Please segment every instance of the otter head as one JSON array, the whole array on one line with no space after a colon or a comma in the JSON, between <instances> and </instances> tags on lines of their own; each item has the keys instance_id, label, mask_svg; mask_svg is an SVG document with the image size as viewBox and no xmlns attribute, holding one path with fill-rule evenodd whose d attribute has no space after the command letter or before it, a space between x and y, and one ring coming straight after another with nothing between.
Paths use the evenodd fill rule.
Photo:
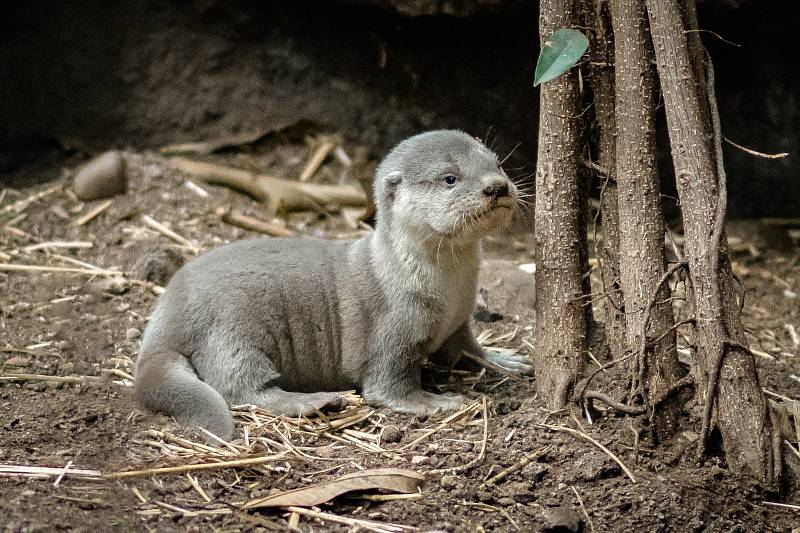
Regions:
<instances>
[{"instance_id":1,"label":"otter head","mask_svg":"<svg viewBox=\"0 0 800 533\"><path fill-rule=\"evenodd\" d=\"M378 213L378 229L398 229L425 239L429 237L448 238L458 241L474 241L491 232L507 226L517 206L518 194L517 188L500 167L497 156L478 140L461 131L449 130L436 130L410 137L396 146L379 165L375 177L375 195Z\"/></svg>"}]
</instances>

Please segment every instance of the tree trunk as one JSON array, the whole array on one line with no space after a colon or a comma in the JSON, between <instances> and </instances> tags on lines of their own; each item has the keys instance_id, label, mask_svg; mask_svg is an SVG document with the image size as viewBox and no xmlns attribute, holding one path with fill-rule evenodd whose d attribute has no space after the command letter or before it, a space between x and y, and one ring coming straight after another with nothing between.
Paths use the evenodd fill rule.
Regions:
<instances>
[{"instance_id":1,"label":"tree trunk","mask_svg":"<svg viewBox=\"0 0 800 533\"><path fill-rule=\"evenodd\" d=\"M616 131L614 101L614 43L607 0L594 0L590 17L593 22L593 37L590 47L590 63L589 76L594 98L597 145L597 163L608 175L600 176L602 183L600 190L600 214L602 222L602 238L596 251L603 285L602 292L606 339L613 359L622 358L626 350L626 333L624 300L620 283L619 260L619 236L617 206L616 161Z\"/></svg>"},{"instance_id":2,"label":"tree trunk","mask_svg":"<svg viewBox=\"0 0 800 533\"><path fill-rule=\"evenodd\" d=\"M627 321L627 340L630 350L639 350L649 321L650 329L656 337L670 330L674 323L669 287L661 287L655 304L647 315L649 301L664 273L664 225L656 160L655 93L655 74L652 66L653 54L644 4L639 0L611 0L615 45L617 156L617 177L619 224L620 269ZM646 382L637 384L644 398L660 398L679 377L674 330L634 360L634 381L640 374ZM671 436L677 427L679 407L674 400L667 400L655 409L652 416L656 438L661 439Z\"/></svg>"},{"instance_id":3,"label":"tree trunk","mask_svg":"<svg viewBox=\"0 0 800 533\"><path fill-rule=\"evenodd\" d=\"M733 471L747 472L769 485L773 482L781 462L773 463L770 423L752 356L744 347L745 339L735 298L732 294L732 273L724 248L725 236L723 231L726 189L719 142L720 131L713 131L708 106L714 99L702 100L697 95L707 95L707 87L699 86L690 50L685 23L694 6L685 12L678 0L646 0L658 70L664 97L669 135L684 223L685 247L693 288L698 348L693 369L699 400L706 401L711 397L714 418L720 431L727 460ZM704 432L710 419L704 415ZM707 78L709 88L713 88L713 79Z\"/></svg>"},{"instance_id":4,"label":"tree trunk","mask_svg":"<svg viewBox=\"0 0 800 533\"><path fill-rule=\"evenodd\" d=\"M542 85L540 95L540 117L536 182L535 219L536 245L535 249L536 325L535 346L537 373L537 389L540 399L553 409L563 408L582 369L586 350L586 318L582 305L581 239L586 239L579 228L580 192L578 165L582 147L580 101L577 69L572 69L565 74ZM540 4L540 33L542 44L555 30L576 25L578 16L577 4L570 0L542 0Z\"/></svg>"}]
</instances>

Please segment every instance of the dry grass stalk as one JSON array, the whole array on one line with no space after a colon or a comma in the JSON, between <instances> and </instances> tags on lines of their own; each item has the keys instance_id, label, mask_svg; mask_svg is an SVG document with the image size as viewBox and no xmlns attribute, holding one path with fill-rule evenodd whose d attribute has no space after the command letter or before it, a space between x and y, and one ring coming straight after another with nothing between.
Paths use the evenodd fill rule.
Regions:
<instances>
[{"instance_id":1,"label":"dry grass stalk","mask_svg":"<svg viewBox=\"0 0 800 533\"><path fill-rule=\"evenodd\" d=\"M241 214L230 211L224 211L221 216L221 220L226 223L246 230L264 234L276 237L293 237L296 233L284 227Z\"/></svg>"},{"instance_id":2,"label":"dry grass stalk","mask_svg":"<svg viewBox=\"0 0 800 533\"><path fill-rule=\"evenodd\" d=\"M309 181L314 176L321 165L330 153L335 148L336 143L329 139L324 139L316 148L312 153L311 156L304 167L299 177L299 181L304 182Z\"/></svg>"},{"instance_id":3,"label":"dry grass stalk","mask_svg":"<svg viewBox=\"0 0 800 533\"><path fill-rule=\"evenodd\" d=\"M58 476L54 482L54 486L58 486L72 465L72 460L69 460L62 471Z\"/></svg>"},{"instance_id":4,"label":"dry grass stalk","mask_svg":"<svg viewBox=\"0 0 800 533\"><path fill-rule=\"evenodd\" d=\"M74 226L82 226L89 222L98 216L112 205L113 201L112 200L108 200L100 204L90 211L77 219L73 223Z\"/></svg>"},{"instance_id":5,"label":"dry grass stalk","mask_svg":"<svg viewBox=\"0 0 800 533\"><path fill-rule=\"evenodd\" d=\"M501 471L491 478L484 482L484 485L496 484L503 480L511 474L520 470L532 462L536 461L547 453L551 448L549 445L532 454L525 454L523 458L507 468Z\"/></svg>"},{"instance_id":6,"label":"dry grass stalk","mask_svg":"<svg viewBox=\"0 0 800 533\"><path fill-rule=\"evenodd\" d=\"M424 433L412 441L398 448L398 451L403 451L413 448L414 446L450 425L455 421L462 418L466 421L471 420L481 407L481 402L476 402L467 406L461 410L448 416L439 424L435 427L425 431Z\"/></svg>"},{"instance_id":7,"label":"dry grass stalk","mask_svg":"<svg viewBox=\"0 0 800 533\"><path fill-rule=\"evenodd\" d=\"M176 242L186 247L195 253L197 253L201 250L190 241L169 228L152 217L148 215L142 215L142 221L149 227Z\"/></svg>"},{"instance_id":8,"label":"dry grass stalk","mask_svg":"<svg viewBox=\"0 0 800 533\"><path fill-rule=\"evenodd\" d=\"M554 431L563 432L578 436L590 442L600 449L620 466L627 476L635 483L637 482L633 474L623 462L612 452L602 444L587 434L577 430L564 426L545 424L538 424L536 426Z\"/></svg>"},{"instance_id":9,"label":"dry grass stalk","mask_svg":"<svg viewBox=\"0 0 800 533\"><path fill-rule=\"evenodd\" d=\"M403 525L387 523L344 517L330 513L316 511L299 507L286 507L289 512L311 517L319 519L324 521L342 524L355 528L361 528L378 533L401 533L404 531L417 531L417 528Z\"/></svg>"},{"instance_id":10,"label":"dry grass stalk","mask_svg":"<svg viewBox=\"0 0 800 533\"><path fill-rule=\"evenodd\" d=\"M205 502L210 503L211 501L210 497L208 496L200 485L196 477L191 476L191 474L187 473L186 476L194 490L198 493Z\"/></svg>"},{"instance_id":11,"label":"dry grass stalk","mask_svg":"<svg viewBox=\"0 0 800 533\"><path fill-rule=\"evenodd\" d=\"M57 468L53 467L30 466L26 465L0 464L0 477L25 477L39 479L46 479L57 478L59 481L64 478L71 478L85 480L95 480L99 481L103 479L103 475L101 471L86 469L80 469L68 468L73 463L70 461L66 467Z\"/></svg>"},{"instance_id":12,"label":"dry grass stalk","mask_svg":"<svg viewBox=\"0 0 800 533\"><path fill-rule=\"evenodd\" d=\"M105 270L89 268L76 268L54 267L38 265L0 263L0 271L23 272L39 272L62 273L70 273L94 276L122 276L123 272L119 271Z\"/></svg>"},{"instance_id":13,"label":"dry grass stalk","mask_svg":"<svg viewBox=\"0 0 800 533\"><path fill-rule=\"evenodd\" d=\"M484 460L488 438L488 406L486 396L482 397L481 407L483 419L483 434L479 455L467 463L459 466L442 469L432 470L431 473L457 472L455 473L462 472L469 470Z\"/></svg>"},{"instance_id":14,"label":"dry grass stalk","mask_svg":"<svg viewBox=\"0 0 800 533\"><path fill-rule=\"evenodd\" d=\"M290 530L295 531L299 530L300 515L295 512L291 512L288 522L288 526Z\"/></svg>"},{"instance_id":15,"label":"dry grass stalk","mask_svg":"<svg viewBox=\"0 0 800 533\"><path fill-rule=\"evenodd\" d=\"M486 512L497 512L503 515L507 519L514 529L520 530L518 525L508 513L505 509L484 503L478 502L473 502L463 501L462 504L463 505L476 508Z\"/></svg>"},{"instance_id":16,"label":"dry grass stalk","mask_svg":"<svg viewBox=\"0 0 800 533\"><path fill-rule=\"evenodd\" d=\"M60 189L61 185L55 185L46 189L24 199L19 200L0 209L0 216L9 213L18 214L25 210L30 204L47 196Z\"/></svg>"},{"instance_id":17,"label":"dry grass stalk","mask_svg":"<svg viewBox=\"0 0 800 533\"><path fill-rule=\"evenodd\" d=\"M209 198L210 194L204 189L199 186L189 179L184 182L184 186L193 192L193 193L202 198Z\"/></svg>"},{"instance_id":18,"label":"dry grass stalk","mask_svg":"<svg viewBox=\"0 0 800 533\"><path fill-rule=\"evenodd\" d=\"M166 474L184 473L199 470L217 469L261 465L270 462L281 460L285 460L286 452L280 454L271 456L256 457L227 461L204 463L182 465L178 466L116 472L102 475L104 479L111 480L139 477L145 477Z\"/></svg>"},{"instance_id":19,"label":"dry grass stalk","mask_svg":"<svg viewBox=\"0 0 800 533\"><path fill-rule=\"evenodd\" d=\"M89 241L50 241L27 246L22 249L22 251L28 253L36 250L47 249L54 249L58 248L63 249L87 249L93 247L93 243Z\"/></svg>"},{"instance_id":20,"label":"dry grass stalk","mask_svg":"<svg viewBox=\"0 0 800 533\"><path fill-rule=\"evenodd\" d=\"M104 382L103 377L82 375L83 376L63 376L15 373L16 374L8 374L0 376L0 381L13 382L21 382L36 381L53 382L73 384L98 384Z\"/></svg>"},{"instance_id":21,"label":"dry grass stalk","mask_svg":"<svg viewBox=\"0 0 800 533\"><path fill-rule=\"evenodd\" d=\"M142 504L146 504L147 500L142 494L138 488L134 486L135 487L131 487L131 491Z\"/></svg>"},{"instance_id":22,"label":"dry grass stalk","mask_svg":"<svg viewBox=\"0 0 800 533\"><path fill-rule=\"evenodd\" d=\"M782 508L795 510L800 511L800 505L787 504L783 503L773 502L769 502L765 501L764 504L767 505L778 507Z\"/></svg>"},{"instance_id":23,"label":"dry grass stalk","mask_svg":"<svg viewBox=\"0 0 800 533\"><path fill-rule=\"evenodd\" d=\"M164 509L175 513L179 513L185 516L190 517L209 515L225 515L230 514L234 511L228 508L222 508L202 510L188 510L175 505L159 501L154 501L153 504Z\"/></svg>"},{"instance_id":24,"label":"dry grass stalk","mask_svg":"<svg viewBox=\"0 0 800 533\"><path fill-rule=\"evenodd\" d=\"M791 339L794 348L800 348L800 336L793 325L788 323L783 325Z\"/></svg>"},{"instance_id":25,"label":"dry grass stalk","mask_svg":"<svg viewBox=\"0 0 800 533\"><path fill-rule=\"evenodd\" d=\"M591 532L594 533L595 529L591 518L587 511L583 501L581 497L574 486L570 486L571 489L575 495L579 503L581 509L583 513L586 518L590 528Z\"/></svg>"},{"instance_id":26,"label":"dry grass stalk","mask_svg":"<svg viewBox=\"0 0 800 533\"><path fill-rule=\"evenodd\" d=\"M400 500L415 500L424 498L422 493L410 493L408 494L364 494L357 497L358 499L376 502L382 502Z\"/></svg>"}]
</instances>

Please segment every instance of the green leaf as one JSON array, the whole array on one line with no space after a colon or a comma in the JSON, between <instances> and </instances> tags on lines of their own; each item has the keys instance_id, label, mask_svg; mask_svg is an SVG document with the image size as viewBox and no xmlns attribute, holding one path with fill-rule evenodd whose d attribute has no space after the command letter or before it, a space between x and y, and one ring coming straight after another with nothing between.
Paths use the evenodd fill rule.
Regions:
<instances>
[{"instance_id":1,"label":"green leaf","mask_svg":"<svg viewBox=\"0 0 800 533\"><path fill-rule=\"evenodd\" d=\"M589 42L586 36L578 31L570 29L559 29L547 38L540 52L534 76L534 86L556 78L569 70L588 49Z\"/></svg>"}]
</instances>

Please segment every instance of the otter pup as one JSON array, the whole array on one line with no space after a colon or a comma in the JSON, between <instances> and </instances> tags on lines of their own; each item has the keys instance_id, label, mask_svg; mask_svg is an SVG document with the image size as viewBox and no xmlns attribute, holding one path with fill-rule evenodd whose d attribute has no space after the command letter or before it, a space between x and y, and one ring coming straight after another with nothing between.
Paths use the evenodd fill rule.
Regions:
<instances>
[{"instance_id":1,"label":"otter pup","mask_svg":"<svg viewBox=\"0 0 800 533\"><path fill-rule=\"evenodd\" d=\"M518 202L518 191L500 167L496 155L473 137L459 131L441 130L423 133L404 140L387 155L375 172L376 230L358 241L265 238L237 241L209 252L188 263L173 276L153 313L145 331L137 364L136 396L145 407L174 416L181 424L202 427L222 438L231 438L233 423L228 404L256 404L278 414L295 416L346 403L337 391L358 388L367 403L406 413L423 414L459 408L466 399L455 395L439 395L421 390L420 366L428 356L452 365L465 349L520 374L532 373L528 359L509 352L485 353L472 334L468 322L475 304L482 235L508 225Z\"/></svg>"}]
</instances>

